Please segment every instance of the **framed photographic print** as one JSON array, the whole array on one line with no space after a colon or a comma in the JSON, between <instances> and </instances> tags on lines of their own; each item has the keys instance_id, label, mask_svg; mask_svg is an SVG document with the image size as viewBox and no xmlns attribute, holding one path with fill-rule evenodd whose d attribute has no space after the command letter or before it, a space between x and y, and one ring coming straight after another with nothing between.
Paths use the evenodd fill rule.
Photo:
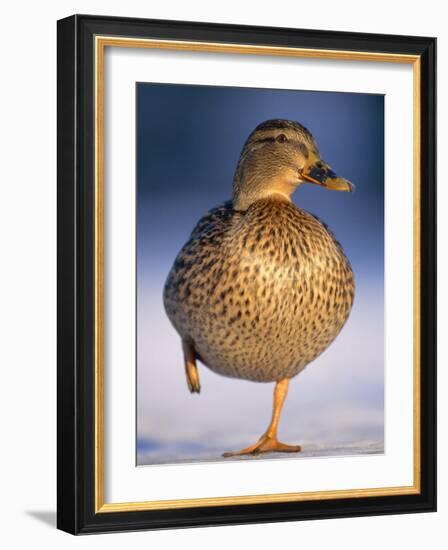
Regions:
<instances>
[{"instance_id":1,"label":"framed photographic print","mask_svg":"<svg viewBox=\"0 0 448 550\"><path fill-rule=\"evenodd\" d=\"M435 275L435 39L74 15L58 22L58 527L72 534L432 511L436 508Z\"/></svg>"}]
</instances>

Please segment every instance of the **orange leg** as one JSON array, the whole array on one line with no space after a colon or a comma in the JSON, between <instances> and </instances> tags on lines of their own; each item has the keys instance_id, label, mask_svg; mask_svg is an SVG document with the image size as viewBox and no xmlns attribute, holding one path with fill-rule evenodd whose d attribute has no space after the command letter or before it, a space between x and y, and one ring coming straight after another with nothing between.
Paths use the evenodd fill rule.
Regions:
<instances>
[{"instance_id":1,"label":"orange leg","mask_svg":"<svg viewBox=\"0 0 448 550\"><path fill-rule=\"evenodd\" d=\"M276 383L274 394L273 412L271 422L267 430L255 444L238 451L224 453L223 457L230 457L251 454L255 455L260 453L269 452L299 452L302 448L297 445L287 445L277 440L278 425L282 408L287 394L289 383L289 379L285 378Z\"/></svg>"},{"instance_id":2,"label":"orange leg","mask_svg":"<svg viewBox=\"0 0 448 550\"><path fill-rule=\"evenodd\" d=\"M189 340L183 340L182 343L184 358L185 367L187 382L188 387L191 393L200 393L200 386L199 375L197 366L196 361L196 353L194 347L193 342Z\"/></svg>"}]
</instances>

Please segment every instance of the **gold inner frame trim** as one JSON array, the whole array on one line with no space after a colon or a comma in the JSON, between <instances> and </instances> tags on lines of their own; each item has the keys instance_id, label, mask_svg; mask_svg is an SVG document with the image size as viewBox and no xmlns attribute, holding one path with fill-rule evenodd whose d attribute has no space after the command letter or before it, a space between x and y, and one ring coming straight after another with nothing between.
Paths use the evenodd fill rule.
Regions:
<instances>
[{"instance_id":1,"label":"gold inner frame trim","mask_svg":"<svg viewBox=\"0 0 448 550\"><path fill-rule=\"evenodd\" d=\"M420 158L421 154L420 137L421 109L420 90L421 84L420 57L416 55L348 51L221 43L96 36L94 44L95 74L95 284L95 355L94 359L95 379L95 477L95 513L103 513L188 508L214 506L307 501L419 494L421 482L421 463L420 450L421 436L420 413L421 402L420 375L420 269L421 224L420 215ZM251 55L280 56L319 59L402 63L413 64L413 205L413 253L414 257L413 270L414 325L413 374L414 387L413 398L413 478L413 485L407 486L253 495L134 502L106 503L104 499L104 263L104 56L106 47L143 48L151 49Z\"/></svg>"}]
</instances>

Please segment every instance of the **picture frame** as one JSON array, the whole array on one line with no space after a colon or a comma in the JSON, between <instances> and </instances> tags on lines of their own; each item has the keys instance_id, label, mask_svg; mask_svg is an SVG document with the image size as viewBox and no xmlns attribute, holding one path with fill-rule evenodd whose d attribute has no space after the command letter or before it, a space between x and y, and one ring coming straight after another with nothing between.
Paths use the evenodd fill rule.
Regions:
<instances>
[{"instance_id":1,"label":"picture frame","mask_svg":"<svg viewBox=\"0 0 448 550\"><path fill-rule=\"evenodd\" d=\"M436 511L436 241L436 40L432 38L276 28L75 15L58 21L58 398L57 528L73 534L252 523ZM106 78L105 51L109 48L172 51L219 55L302 59L412 66L413 96L413 172L413 265L411 274L413 289L413 330L412 393L413 483L405 486L370 487L236 496L231 494L214 498L171 499L111 502L105 498L105 419L104 356L105 275L104 250L107 245L104 224L106 194L104 158L106 136L104 94Z\"/></svg>"}]
</instances>

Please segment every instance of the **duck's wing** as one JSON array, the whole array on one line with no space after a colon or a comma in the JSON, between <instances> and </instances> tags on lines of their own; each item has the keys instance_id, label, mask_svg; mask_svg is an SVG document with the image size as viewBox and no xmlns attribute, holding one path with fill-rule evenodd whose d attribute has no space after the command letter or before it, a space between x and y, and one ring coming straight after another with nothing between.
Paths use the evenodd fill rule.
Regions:
<instances>
[{"instance_id":1,"label":"duck's wing","mask_svg":"<svg viewBox=\"0 0 448 550\"><path fill-rule=\"evenodd\" d=\"M182 338L188 383L190 390L199 392L199 384L196 366L196 357L204 363L195 347L192 326L195 316L192 312L192 305L205 301L210 289L215 286L215 282L210 282L210 278L215 276L213 269L219 261L222 242L235 214L230 200L214 208L201 218L194 228L189 238L180 251L175 260L165 284L163 297L165 309L170 320Z\"/></svg>"},{"instance_id":2,"label":"duck's wing","mask_svg":"<svg viewBox=\"0 0 448 550\"><path fill-rule=\"evenodd\" d=\"M198 288L197 284L202 284L206 274L209 279L211 269L219 262L222 243L227 231L232 224L233 217L235 213L230 200L214 208L201 218L192 231L187 241L178 254L165 283L164 294L165 305L170 319L169 301L175 303L171 309L175 309L176 302L185 301L187 297L191 297L193 290Z\"/></svg>"},{"instance_id":3,"label":"duck's wing","mask_svg":"<svg viewBox=\"0 0 448 550\"><path fill-rule=\"evenodd\" d=\"M204 236L211 232L218 233L227 227L228 224L231 220L235 213L233 209L232 201L227 201L210 210L206 215L201 218L192 231L189 240Z\"/></svg>"}]
</instances>

